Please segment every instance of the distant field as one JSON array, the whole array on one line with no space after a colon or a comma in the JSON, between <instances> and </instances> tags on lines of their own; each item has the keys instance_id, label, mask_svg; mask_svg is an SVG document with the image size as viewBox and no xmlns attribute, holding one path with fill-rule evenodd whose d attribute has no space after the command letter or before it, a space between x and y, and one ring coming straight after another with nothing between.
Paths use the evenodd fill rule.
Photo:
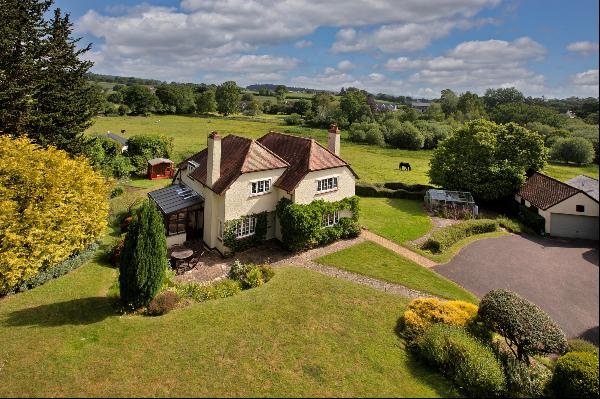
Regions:
<instances>
[{"instance_id":1,"label":"distant field","mask_svg":"<svg viewBox=\"0 0 600 399\"><path fill-rule=\"evenodd\" d=\"M127 130L122 136L129 137L138 134L161 134L174 138L174 161L178 162L190 155L206 147L206 137L211 131L216 130L224 135L235 134L256 139L272 130L290 133L313 138L326 145L327 141L327 130L295 126L287 126L283 121L284 115L261 115L257 117L212 117L161 115L154 115L149 117L97 117L93 126L86 130L87 134L112 132L119 134L122 129ZM415 151L385 148L369 145L362 145L351 143L345 140L346 132L342 131L341 155L351 165L362 181L369 182L388 182L397 181L409 184L428 184L427 172L432 151L427 150ZM567 180L581 173L598 179L598 165L580 167L555 164L549 164L544 171L560 180ZM397 170L399 161L409 162L413 168L411 172Z\"/></svg>"}]
</instances>

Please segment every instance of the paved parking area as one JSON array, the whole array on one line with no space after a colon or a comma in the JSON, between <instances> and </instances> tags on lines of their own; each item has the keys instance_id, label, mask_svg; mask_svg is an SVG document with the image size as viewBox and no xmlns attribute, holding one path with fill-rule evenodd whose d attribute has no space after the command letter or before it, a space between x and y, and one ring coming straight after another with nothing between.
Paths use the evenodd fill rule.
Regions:
<instances>
[{"instance_id":1,"label":"paved parking area","mask_svg":"<svg viewBox=\"0 0 600 399\"><path fill-rule=\"evenodd\" d=\"M546 239L528 236L511 235L477 241L467 246L447 264L435 266L434 270L456 282L480 297L494 288L505 288L516 292L535 303L547 312L563 329L569 337L583 337L598 344L599 327L599 294L598 243L589 241L576 241L553 239Z\"/></svg>"}]
</instances>

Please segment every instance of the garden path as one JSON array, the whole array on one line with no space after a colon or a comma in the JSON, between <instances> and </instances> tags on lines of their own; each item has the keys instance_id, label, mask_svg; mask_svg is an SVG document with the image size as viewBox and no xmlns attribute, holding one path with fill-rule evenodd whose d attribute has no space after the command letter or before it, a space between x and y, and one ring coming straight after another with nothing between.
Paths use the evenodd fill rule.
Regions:
<instances>
[{"instance_id":1,"label":"garden path","mask_svg":"<svg viewBox=\"0 0 600 399\"><path fill-rule=\"evenodd\" d=\"M368 240L372 241L402 256L424 267L429 268L433 267L437 265L436 263L412 251L397 244L396 243L369 231L363 231L361 236Z\"/></svg>"}]
</instances>

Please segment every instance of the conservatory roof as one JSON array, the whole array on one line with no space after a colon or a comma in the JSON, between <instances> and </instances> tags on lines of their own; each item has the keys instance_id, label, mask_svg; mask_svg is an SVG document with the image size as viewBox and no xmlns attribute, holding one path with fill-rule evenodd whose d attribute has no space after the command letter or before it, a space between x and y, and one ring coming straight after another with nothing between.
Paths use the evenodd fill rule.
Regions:
<instances>
[{"instance_id":1,"label":"conservatory roof","mask_svg":"<svg viewBox=\"0 0 600 399\"><path fill-rule=\"evenodd\" d=\"M148 193L148 195L158 206L165 215L176 212L189 207L203 203L204 199L196 192L190 188L184 185L178 185L176 184L154 191Z\"/></svg>"},{"instance_id":2,"label":"conservatory roof","mask_svg":"<svg viewBox=\"0 0 600 399\"><path fill-rule=\"evenodd\" d=\"M470 192L452 191L443 190L435 189L429 189L428 193L432 200L460 203L475 203L473 198Z\"/></svg>"}]
</instances>

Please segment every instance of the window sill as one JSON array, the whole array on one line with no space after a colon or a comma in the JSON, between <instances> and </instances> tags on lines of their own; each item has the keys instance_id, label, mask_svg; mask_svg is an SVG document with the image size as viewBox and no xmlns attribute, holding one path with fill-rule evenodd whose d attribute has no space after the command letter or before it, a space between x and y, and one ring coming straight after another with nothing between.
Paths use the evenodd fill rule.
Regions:
<instances>
[{"instance_id":1,"label":"window sill","mask_svg":"<svg viewBox=\"0 0 600 399\"><path fill-rule=\"evenodd\" d=\"M238 236L237 235L236 240L240 240L245 239L251 237L255 235L255 233L253 233L251 234L242 236Z\"/></svg>"},{"instance_id":2,"label":"window sill","mask_svg":"<svg viewBox=\"0 0 600 399\"><path fill-rule=\"evenodd\" d=\"M270 194L272 193L272 191L267 191L269 192L258 193L256 194L252 194L248 197L251 198L258 197Z\"/></svg>"},{"instance_id":3,"label":"window sill","mask_svg":"<svg viewBox=\"0 0 600 399\"><path fill-rule=\"evenodd\" d=\"M316 196L330 193L335 192L340 190L337 188L334 189L327 190L321 191L317 191L315 195Z\"/></svg>"}]
</instances>

